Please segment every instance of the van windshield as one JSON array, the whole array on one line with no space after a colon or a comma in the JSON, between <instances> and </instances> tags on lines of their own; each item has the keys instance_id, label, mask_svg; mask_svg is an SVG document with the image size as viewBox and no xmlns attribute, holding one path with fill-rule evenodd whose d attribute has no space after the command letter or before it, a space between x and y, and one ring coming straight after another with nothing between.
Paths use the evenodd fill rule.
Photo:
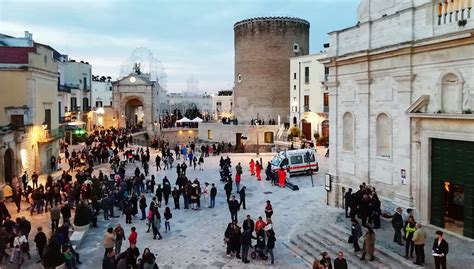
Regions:
<instances>
[{"instance_id":1,"label":"van windshield","mask_svg":"<svg viewBox=\"0 0 474 269\"><path fill-rule=\"evenodd\" d=\"M278 155L276 156L272 159L271 164L272 166L276 166L276 167L280 166L280 164L282 160L282 158Z\"/></svg>"}]
</instances>

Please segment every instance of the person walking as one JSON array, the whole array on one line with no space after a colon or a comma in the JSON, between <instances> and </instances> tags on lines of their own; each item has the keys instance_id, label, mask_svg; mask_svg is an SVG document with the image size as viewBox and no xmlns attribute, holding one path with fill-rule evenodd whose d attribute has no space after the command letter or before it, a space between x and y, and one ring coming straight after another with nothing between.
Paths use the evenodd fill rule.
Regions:
<instances>
[{"instance_id":1,"label":"person walking","mask_svg":"<svg viewBox=\"0 0 474 269\"><path fill-rule=\"evenodd\" d=\"M52 232L56 231L58 229L60 217L61 217L61 210L58 205L56 205L50 210L51 228Z\"/></svg>"},{"instance_id":2,"label":"person walking","mask_svg":"<svg viewBox=\"0 0 474 269\"><path fill-rule=\"evenodd\" d=\"M118 255L121 253L121 249L122 243L125 239L125 232L121 225L119 224L118 223L114 230L114 233L116 237L115 240L115 254Z\"/></svg>"},{"instance_id":3,"label":"person walking","mask_svg":"<svg viewBox=\"0 0 474 269\"><path fill-rule=\"evenodd\" d=\"M179 200L180 196L180 192L177 187L174 187L173 191L172 192L172 196L174 201L175 209L178 209L179 211L180 207Z\"/></svg>"},{"instance_id":4,"label":"person walking","mask_svg":"<svg viewBox=\"0 0 474 269\"><path fill-rule=\"evenodd\" d=\"M406 244L405 245L405 258L409 259L408 258L410 253L410 258L413 258L414 246L413 237L416 230L416 223L413 216L409 216L407 222L406 222L404 227Z\"/></svg>"},{"instance_id":5,"label":"person walking","mask_svg":"<svg viewBox=\"0 0 474 269\"><path fill-rule=\"evenodd\" d=\"M285 184L287 173L284 168L280 168L278 171L278 184L280 188L282 188L286 185Z\"/></svg>"},{"instance_id":6,"label":"person walking","mask_svg":"<svg viewBox=\"0 0 474 269\"><path fill-rule=\"evenodd\" d=\"M214 183L211 184L210 195L210 208L214 208L215 206L215 200L217 193L217 188L216 188Z\"/></svg>"},{"instance_id":7,"label":"person walking","mask_svg":"<svg viewBox=\"0 0 474 269\"><path fill-rule=\"evenodd\" d=\"M231 218L233 222L238 223L238 220L237 213L239 209L239 203L235 198L235 196L232 196L230 201L229 202L228 207L229 205L229 210L231 214Z\"/></svg>"},{"instance_id":8,"label":"person walking","mask_svg":"<svg viewBox=\"0 0 474 269\"><path fill-rule=\"evenodd\" d=\"M366 232L364 236L363 251L362 258L361 256L360 260L365 260L365 256L367 255L370 256L369 262L374 260L375 242L375 234L371 226L365 226L365 228Z\"/></svg>"},{"instance_id":9,"label":"person walking","mask_svg":"<svg viewBox=\"0 0 474 269\"><path fill-rule=\"evenodd\" d=\"M348 269L347 261L346 260L342 251L340 251L338 252L338 256L334 261L334 269Z\"/></svg>"},{"instance_id":10,"label":"person walking","mask_svg":"<svg viewBox=\"0 0 474 269\"><path fill-rule=\"evenodd\" d=\"M250 160L249 165L251 176L255 175L255 163L253 159L251 159L251 162Z\"/></svg>"},{"instance_id":11,"label":"person walking","mask_svg":"<svg viewBox=\"0 0 474 269\"><path fill-rule=\"evenodd\" d=\"M261 181L261 175L262 165L258 162L260 161L256 161L255 168L256 166L256 173L257 181Z\"/></svg>"},{"instance_id":12,"label":"person walking","mask_svg":"<svg viewBox=\"0 0 474 269\"><path fill-rule=\"evenodd\" d=\"M166 207L164 212L163 214L165 218L165 232L170 232L170 220L172 219L172 215L171 211L169 207Z\"/></svg>"},{"instance_id":13,"label":"person walking","mask_svg":"<svg viewBox=\"0 0 474 269\"><path fill-rule=\"evenodd\" d=\"M443 238L443 232L439 230L435 232L435 237L432 249L433 256L435 261L435 268L438 269L446 269L447 267L447 259L446 257L449 251L449 246L447 242Z\"/></svg>"},{"instance_id":14,"label":"person walking","mask_svg":"<svg viewBox=\"0 0 474 269\"><path fill-rule=\"evenodd\" d=\"M403 227L403 219L401 213L402 215L402 209L399 207L398 207L395 213L392 217L392 221L391 221L393 229L394 229L394 236L393 241L403 246L401 236L401 230Z\"/></svg>"},{"instance_id":15,"label":"person walking","mask_svg":"<svg viewBox=\"0 0 474 269\"><path fill-rule=\"evenodd\" d=\"M37 228L37 233L35 236L34 241L36 245L37 250L39 257L39 261L36 262L38 263L42 262L43 258L44 249L47 243L47 239L45 234L42 230L42 228L41 226Z\"/></svg>"},{"instance_id":16,"label":"person walking","mask_svg":"<svg viewBox=\"0 0 474 269\"><path fill-rule=\"evenodd\" d=\"M414 264L418 265L422 265L425 263L425 259L424 246L427 235L424 229L420 223L416 223L416 231L414 232L412 240L415 246L415 254L416 258L414 262Z\"/></svg>"},{"instance_id":17,"label":"person walking","mask_svg":"<svg viewBox=\"0 0 474 269\"><path fill-rule=\"evenodd\" d=\"M135 245L136 245L137 241L138 235L136 231L136 229L137 228L133 227L132 226L130 234L128 238L128 239L130 246Z\"/></svg>"},{"instance_id":18,"label":"person walking","mask_svg":"<svg viewBox=\"0 0 474 269\"><path fill-rule=\"evenodd\" d=\"M239 207L242 206L244 207L242 207L245 211L246 209L246 205L245 201L246 197L246 188L247 187L243 186L238 193L239 193L240 198L240 202Z\"/></svg>"},{"instance_id":19,"label":"person walking","mask_svg":"<svg viewBox=\"0 0 474 269\"><path fill-rule=\"evenodd\" d=\"M237 193L239 190L239 186L241 181L242 169L241 163L240 162L236 165L235 170L236 168L236 178L235 176L236 183Z\"/></svg>"},{"instance_id":20,"label":"person walking","mask_svg":"<svg viewBox=\"0 0 474 269\"><path fill-rule=\"evenodd\" d=\"M321 255L322 257L320 261L320 264L324 266L325 269L332 269L332 264L331 259L328 253L329 252L322 252Z\"/></svg>"},{"instance_id":21,"label":"person walking","mask_svg":"<svg viewBox=\"0 0 474 269\"><path fill-rule=\"evenodd\" d=\"M34 173L33 171L32 177L31 175L32 181L32 185L33 189L39 188L38 187L38 176L35 171Z\"/></svg>"},{"instance_id":22,"label":"person walking","mask_svg":"<svg viewBox=\"0 0 474 269\"><path fill-rule=\"evenodd\" d=\"M358 241L362 234L360 225L356 219L352 219L351 222L352 223L351 228L351 235L348 242L353 244L355 253L359 252L360 251L360 247Z\"/></svg>"},{"instance_id":23,"label":"person walking","mask_svg":"<svg viewBox=\"0 0 474 269\"><path fill-rule=\"evenodd\" d=\"M253 235L252 237L252 233L249 228L242 233L241 241L242 255L241 255L243 264L244 263L249 263L248 256L248 252L250 248L252 238L255 239L256 239Z\"/></svg>"},{"instance_id":24,"label":"person walking","mask_svg":"<svg viewBox=\"0 0 474 269\"><path fill-rule=\"evenodd\" d=\"M141 197L139 201L139 207L141 211L142 216L140 220L145 220L146 218L146 210L147 206L146 199L144 194L141 194Z\"/></svg>"},{"instance_id":25,"label":"person walking","mask_svg":"<svg viewBox=\"0 0 474 269\"><path fill-rule=\"evenodd\" d=\"M273 229L270 229L266 231L267 242L265 251L268 256L269 253L270 257L270 259L272 266L274 263L274 255L273 250L275 246L276 236L275 238L275 233Z\"/></svg>"},{"instance_id":26,"label":"person walking","mask_svg":"<svg viewBox=\"0 0 474 269\"><path fill-rule=\"evenodd\" d=\"M349 214L349 208L352 208L352 188L349 188L347 192L344 195L344 202L345 214L346 218L350 218L351 216Z\"/></svg>"},{"instance_id":27,"label":"person walking","mask_svg":"<svg viewBox=\"0 0 474 269\"><path fill-rule=\"evenodd\" d=\"M24 171L24 174L22 176L23 190L27 191L26 190L28 185L28 175L27 171Z\"/></svg>"},{"instance_id":28,"label":"person walking","mask_svg":"<svg viewBox=\"0 0 474 269\"><path fill-rule=\"evenodd\" d=\"M108 253L113 250L113 249L115 245L116 236L114 233L114 229L111 227L109 227L106 232L103 239L103 244L105 249L104 258L107 257Z\"/></svg>"},{"instance_id":29,"label":"person walking","mask_svg":"<svg viewBox=\"0 0 474 269\"><path fill-rule=\"evenodd\" d=\"M158 240L162 240L162 236L159 231L161 228L161 217L157 208L156 210L156 207L152 215L152 221L151 221L153 233L153 239L158 239L156 238L157 234L159 236Z\"/></svg>"},{"instance_id":30,"label":"person walking","mask_svg":"<svg viewBox=\"0 0 474 269\"><path fill-rule=\"evenodd\" d=\"M227 181L224 186L224 189L226 193L227 198L227 202L231 201L230 200L230 199L232 192L232 185L230 181Z\"/></svg>"},{"instance_id":31,"label":"person walking","mask_svg":"<svg viewBox=\"0 0 474 269\"><path fill-rule=\"evenodd\" d=\"M270 200L267 200L266 203L265 210L265 214L267 219L271 218L273 214L273 210L272 205Z\"/></svg>"},{"instance_id":32,"label":"person walking","mask_svg":"<svg viewBox=\"0 0 474 269\"><path fill-rule=\"evenodd\" d=\"M202 195L204 199L204 207L209 207L209 183L207 182L205 182L205 186L204 186L202 191Z\"/></svg>"}]
</instances>

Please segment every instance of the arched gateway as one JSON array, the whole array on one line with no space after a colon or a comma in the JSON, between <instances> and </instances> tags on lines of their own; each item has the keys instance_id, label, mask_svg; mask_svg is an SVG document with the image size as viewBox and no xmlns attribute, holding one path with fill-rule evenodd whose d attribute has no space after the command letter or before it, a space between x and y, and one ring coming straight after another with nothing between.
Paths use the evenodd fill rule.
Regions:
<instances>
[{"instance_id":1,"label":"arched gateway","mask_svg":"<svg viewBox=\"0 0 474 269\"><path fill-rule=\"evenodd\" d=\"M151 132L153 131L153 123L157 118L154 113L155 87L155 82L150 81L145 77L134 74L131 74L113 83L113 106L115 113L115 118L120 128L127 127L138 127L141 129Z\"/></svg>"}]
</instances>

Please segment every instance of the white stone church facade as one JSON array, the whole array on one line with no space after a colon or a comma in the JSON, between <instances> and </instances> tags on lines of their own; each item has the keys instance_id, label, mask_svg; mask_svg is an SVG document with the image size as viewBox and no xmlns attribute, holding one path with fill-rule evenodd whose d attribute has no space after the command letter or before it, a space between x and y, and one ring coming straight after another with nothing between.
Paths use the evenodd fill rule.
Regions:
<instances>
[{"instance_id":1,"label":"white stone church facade","mask_svg":"<svg viewBox=\"0 0 474 269\"><path fill-rule=\"evenodd\" d=\"M391 210L396 206L415 208L418 220L474 239L474 133L474 72L474 10L471 10L472 1L404 0L362 0L358 10L358 25L330 33L330 47L327 58L322 61L330 68L328 86L330 93L330 173L332 180L332 189L329 195L329 202L337 207L342 205L343 189L356 189L363 182L375 187L386 210Z\"/></svg>"}]
</instances>

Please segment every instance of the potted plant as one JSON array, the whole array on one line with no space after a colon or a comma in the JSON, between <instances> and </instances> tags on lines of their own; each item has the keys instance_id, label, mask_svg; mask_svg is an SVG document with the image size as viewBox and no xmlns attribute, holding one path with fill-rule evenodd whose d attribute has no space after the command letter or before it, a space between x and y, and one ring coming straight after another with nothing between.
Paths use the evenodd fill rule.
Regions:
<instances>
[{"instance_id":1,"label":"potted plant","mask_svg":"<svg viewBox=\"0 0 474 269\"><path fill-rule=\"evenodd\" d=\"M91 213L87 205L86 205L82 202L80 202L76 208L75 213L74 220L74 224L75 230L79 231L88 230L91 218Z\"/></svg>"}]
</instances>

